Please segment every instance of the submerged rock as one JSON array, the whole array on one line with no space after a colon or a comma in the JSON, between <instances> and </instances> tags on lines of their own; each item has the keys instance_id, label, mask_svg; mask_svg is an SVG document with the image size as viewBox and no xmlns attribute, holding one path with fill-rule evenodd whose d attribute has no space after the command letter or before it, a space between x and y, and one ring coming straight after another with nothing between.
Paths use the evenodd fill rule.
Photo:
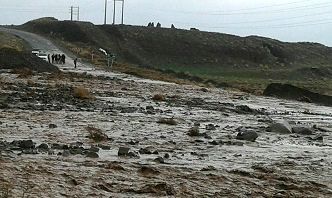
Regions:
<instances>
[{"instance_id":1,"label":"submerged rock","mask_svg":"<svg viewBox=\"0 0 332 198\"><path fill-rule=\"evenodd\" d=\"M255 131L242 131L238 133L236 137L236 139L240 140L244 140L253 142L257 139L258 135Z\"/></svg>"},{"instance_id":2,"label":"submerged rock","mask_svg":"<svg viewBox=\"0 0 332 198\"><path fill-rule=\"evenodd\" d=\"M273 123L267 127L267 131L272 132L283 134L288 134L292 133L292 128L288 122L284 120L279 122Z\"/></svg>"},{"instance_id":3,"label":"submerged rock","mask_svg":"<svg viewBox=\"0 0 332 198\"><path fill-rule=\"evenodd\" d=\"M130 148L126 147L120 147L118 151L118 156L128 156Z\"/></svg>"},{"instance_id":4,"label":"submerged rock","mask_svg":"<svg viewBox=\"0 0 332 198\"><path fill-rule=\"evenodd\" d=\"M292 130L293 133L304 135L311 135L315 132L311 129L306 127L293 127Z\"/></svg>"}]
</instances>

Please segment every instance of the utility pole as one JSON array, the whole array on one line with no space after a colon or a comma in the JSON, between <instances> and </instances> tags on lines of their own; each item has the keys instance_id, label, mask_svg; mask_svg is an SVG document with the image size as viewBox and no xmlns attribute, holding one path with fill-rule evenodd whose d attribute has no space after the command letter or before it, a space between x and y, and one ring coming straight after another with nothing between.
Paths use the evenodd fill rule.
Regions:
<instances>
[{"instance_id":1,"label":"utility pole","mask_svg":"<svg viewBox=\"0 0 332 198\"><path fill-rule=\"evenodd\" d=\"M122 11L121 16L122 14L121 19L121 24L124 24L124 0L112 0L114 1L113 16L113 25L115 25L116 19L116 3L117 1L122 2Z\"/></svg>"},{"instance_id":2,"label":"utility pole","mask_svg":"<svg viewBox=\"0 0 332 198\"><path fill-rule=\"evenodd\" d=\"M105 0L105 10L104 21L104 25L106 25L107 21L107 0Z\"/></svg>"},{"instance_id":3,"label":"utility pole","mask_svg":"<svg viewBox=\"0 0 332 198\"><path fill-rule=\"evenodd\" d=\"M79 12L79 7L70 6L72 7L70 7L70 11L71 17L70 15L70 19L72 22L75 14L76 16L76 20L79 21L79 17L80 13L79 15L80 10Z\"/></svg>"}]
</instances>

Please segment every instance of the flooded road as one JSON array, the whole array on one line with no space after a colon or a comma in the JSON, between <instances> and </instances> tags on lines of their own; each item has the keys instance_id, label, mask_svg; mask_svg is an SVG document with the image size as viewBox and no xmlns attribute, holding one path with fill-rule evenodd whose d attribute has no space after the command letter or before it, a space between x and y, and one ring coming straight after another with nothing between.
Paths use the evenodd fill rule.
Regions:
<instances>
[{"instance_id":1,"label":"flooded road","mask_svg":"<svg viewBox=\"0 0 332 198\"><path fill-rule=\"evenodd\" d=\"M310 104L249 95L244 93L212 88L205 88L146 80L119 73L110 73L86 67L75 69L62 67L66 73L61 76L46 74L31 76L27 78L19 78L14 74L4 72L0 74L1 87L0 114L1 151L0 166L0 193L8 192L13 197L27 196L32 197L332 197L332 108ZM311 134L300 134L296 133L282 134L266 131L272 121L286 120L293 126L304 126L313 130ZM83 99L72 97L74 87L83 87L89 90L94 99ZM236 139L237 134L243 130L256 132L259 136L254 142ZM109 138L97 142L89 137L91 131L99 131ZM127 156L118 156L119 147L131 149ZM20 140L32 140L33 146L27 148L28 142L14 142ZM192 128L199 131L197 136L189 135ZM171 123L161 122L162 119L172 119Z\"/></svg>"}]
</instances>

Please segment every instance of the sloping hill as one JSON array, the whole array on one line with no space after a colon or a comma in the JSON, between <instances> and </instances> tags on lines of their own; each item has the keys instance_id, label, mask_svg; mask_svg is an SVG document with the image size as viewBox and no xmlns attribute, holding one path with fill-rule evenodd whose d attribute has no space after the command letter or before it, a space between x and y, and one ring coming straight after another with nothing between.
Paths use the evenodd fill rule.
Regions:
<instances>
[{"instance_id":1,"label":"sloping hill","mask_svg":"<svg viewBox=\"0 0 332 198\"><path fill-rule=\"evenodd\" d=\"M268 80L294 80L299 81L315 80L326 81L332 78L331 72L323 72L332 70L332 48L316 43L289 43L267 38L254 36L242 37L227 34L175 29L120 25L94 25L88 22L59 21L52 18L37 19L24 24L20 28L46 36L58 41L67 48L84 58L90 59L92 53L95 54L95 64L100 60L103 65L104 55L98 52L98 48L103 48L116 54L119 62L152 68L190 74L205 79L222 82L242 83L244 78L247 84L253 83L265 86Z\"/></svg>"}]
</instances>

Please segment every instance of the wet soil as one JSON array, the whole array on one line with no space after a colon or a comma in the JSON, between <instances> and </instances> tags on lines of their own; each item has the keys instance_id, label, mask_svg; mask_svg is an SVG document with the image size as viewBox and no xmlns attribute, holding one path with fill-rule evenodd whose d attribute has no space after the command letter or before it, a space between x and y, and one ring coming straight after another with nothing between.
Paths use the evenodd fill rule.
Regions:
<instances>
[{"instance_id":1,"label":"wet soil","mask_svg":"<svg viewBox=\"0 0 332 198\"><path fill-rule=\"evenodd\" d=\"M82 67L76 70L66 67L61 68L65 73L60 76L53 74L36 74L23 79L5 71L0 72L0 194L8 193L10 197L196 197L332 197L332 108L318 105L251 95L214 88L203 88L142 79L127 75L96 70ZM294 134L278 134L266 131L266 127L274 120L285 119L293 125L311 127L315 125L314 133L308 135ZM258 133L258 138L254 142L235 139L240 130L250 130ZM86 99L76 97L72 90L76 87L85 87L94 98ZM97 131L108 137L97 141L90 138L91 131ZM119 147L130 148L131 155L118 156ZM188 131L196 126L197 135L191 136Z\"/></svg>"}]
</instances>

